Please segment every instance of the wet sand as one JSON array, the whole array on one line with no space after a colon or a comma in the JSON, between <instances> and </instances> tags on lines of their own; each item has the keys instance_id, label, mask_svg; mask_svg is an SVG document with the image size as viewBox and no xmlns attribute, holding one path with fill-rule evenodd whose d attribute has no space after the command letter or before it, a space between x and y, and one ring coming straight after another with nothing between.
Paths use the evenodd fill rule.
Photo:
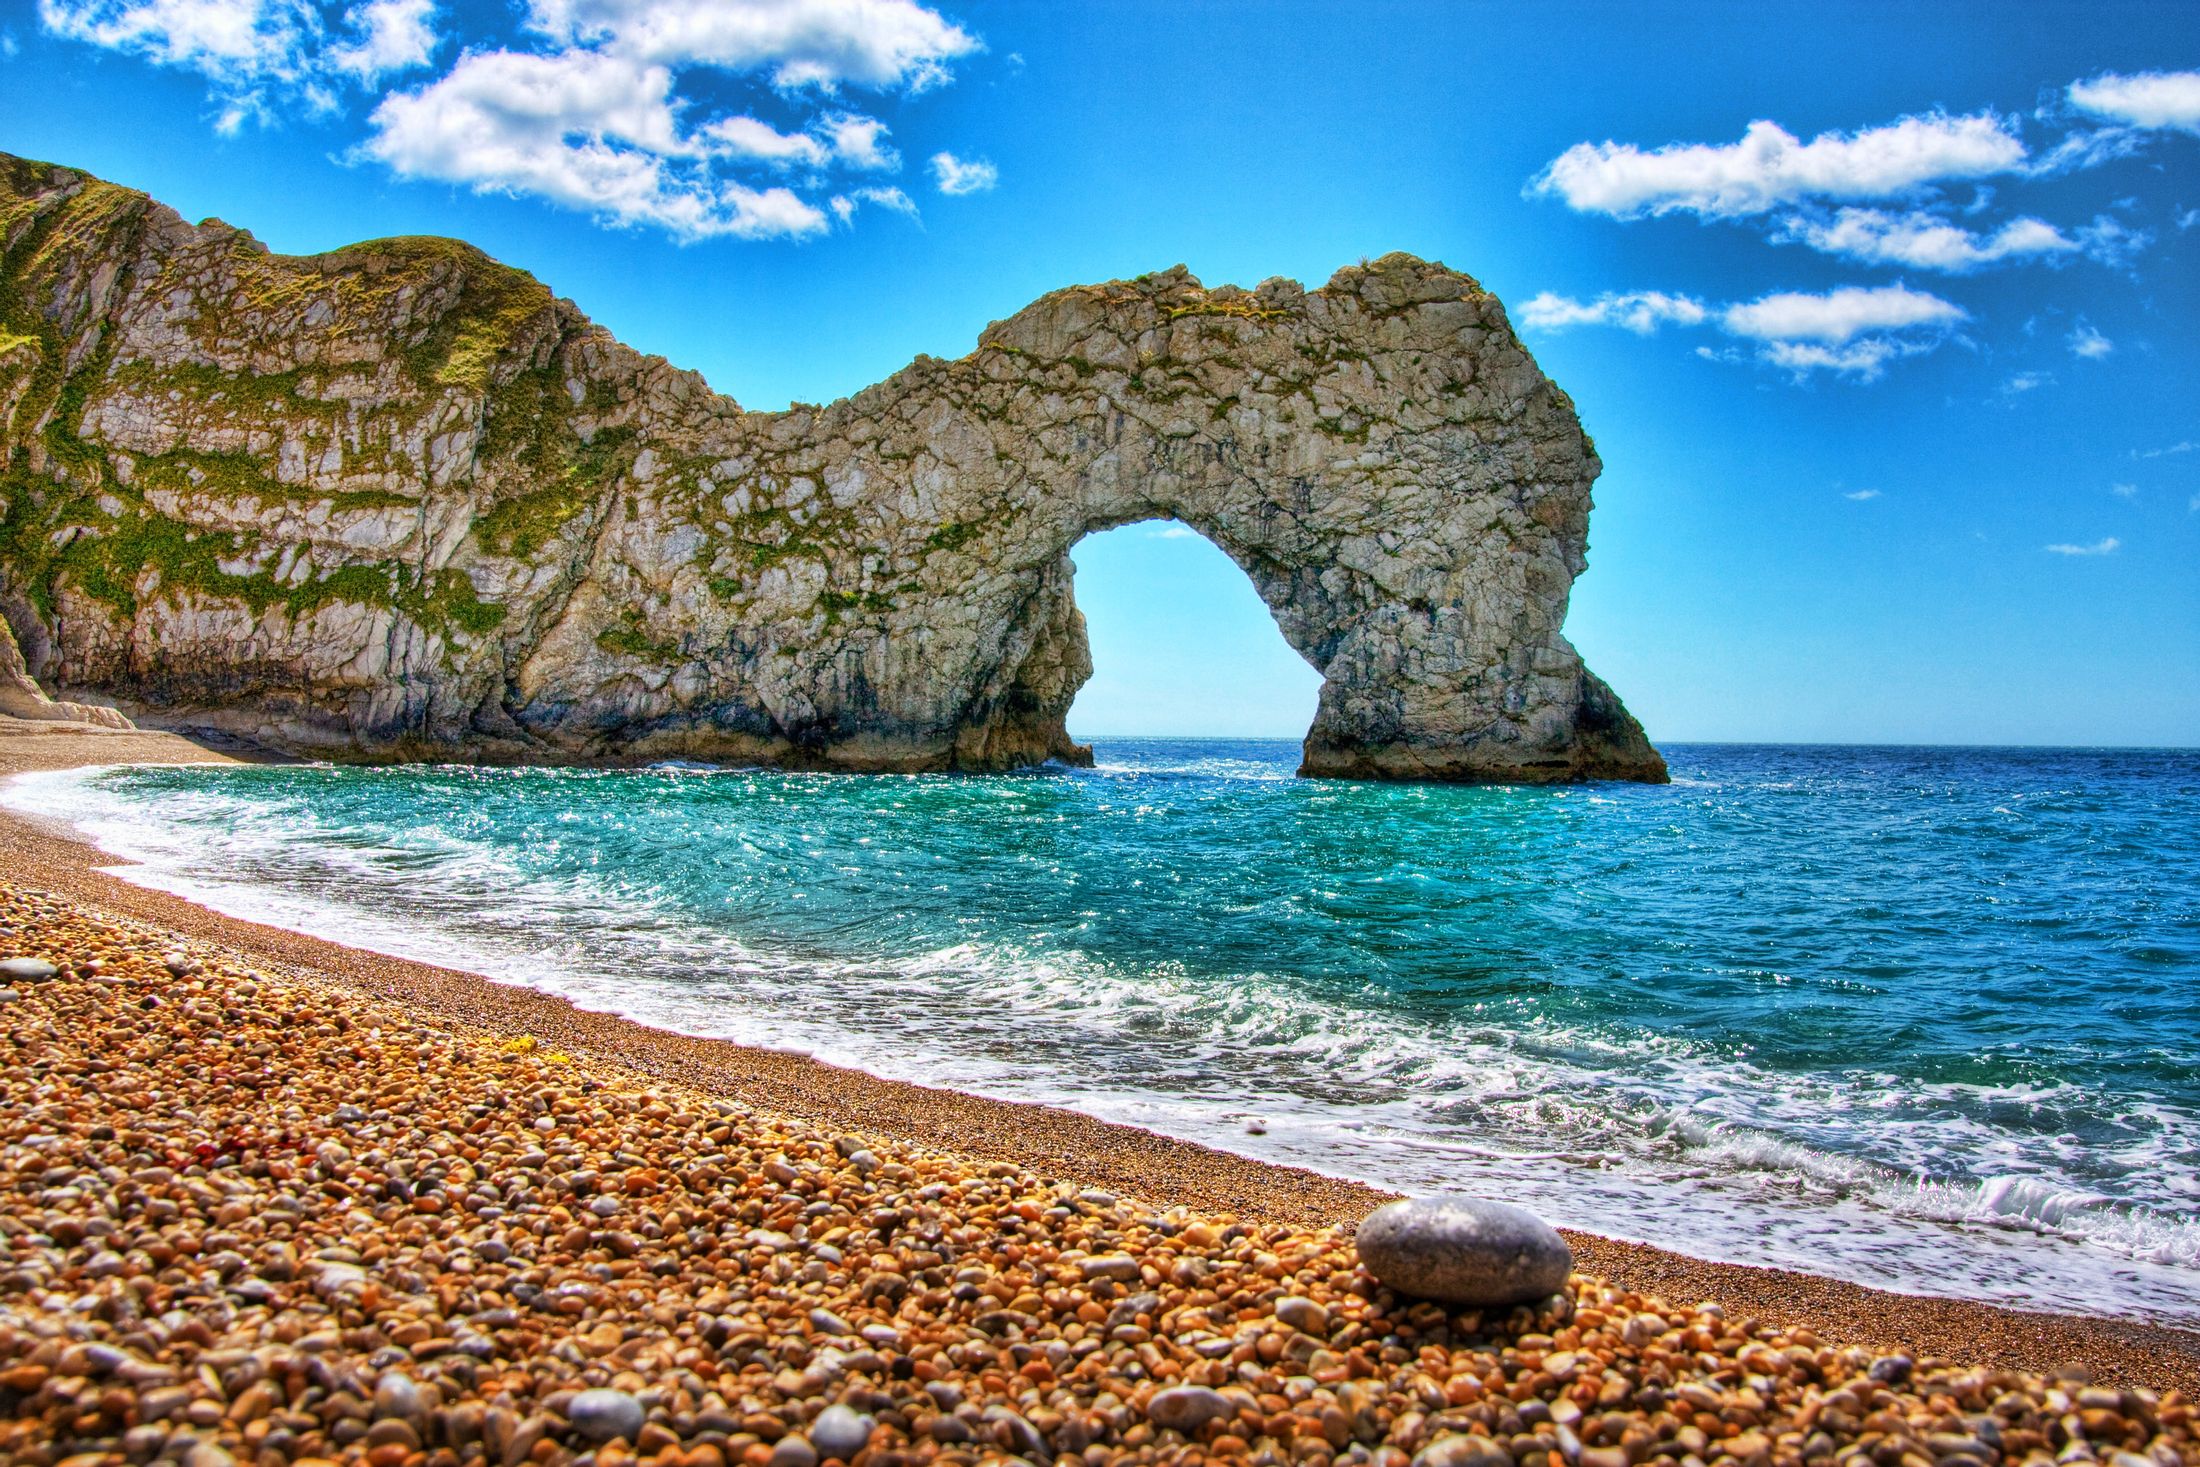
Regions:
<instances>
[{"instance_id":1,"label":"wet sand","mask_svg":"<svg viewBox=\"0 0 2200 1467\"><path fill-rule=\"evenodd\" d=\"M670 1084L816 1126L898 1137L914 1145L1016 1166L1047 1179L1121 1192L1159 1207L1179 1206L1305 1229L1351 1224L1391 1196L1377 1189L1254 1160L1052 1108L990 1100L832 1067L801 1056L669 1033L459 971L391 958L224 916L96 870L113 859L63 833L0 810L9 880L212 943L286 980L328 984L413 1009L426 1021L464 1034L523 1035L654 1083ZM2020 1311L1969 1302L1894 1294L1798 1272L1710 1262L1656 1247L1568 1232L1580 1271L1679 1304L1716 1300L1732 1319L1808 1329L1829 1342L2043 1375L2074 1365L2104 1384L2200 1393L2200 1334L2135 1322ZM93 764L233 762L231 756L171 735L0 720L0 776Z\"/></svg>"}]
</instances>

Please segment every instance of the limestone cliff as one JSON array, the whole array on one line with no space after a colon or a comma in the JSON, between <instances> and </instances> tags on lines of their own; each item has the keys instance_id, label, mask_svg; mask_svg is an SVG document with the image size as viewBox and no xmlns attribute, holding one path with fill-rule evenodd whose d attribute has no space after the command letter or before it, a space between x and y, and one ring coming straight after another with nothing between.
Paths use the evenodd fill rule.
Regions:
<instances>
[{"instance_id":1,"label":"limestone cliff","mask_svg":"<svg viewBox=\"0 0 2200 1467\"><path fill-rule=\"evenodd\" d=\"M394 239L291 259L214 220L194 227L143 195L61 168L0 156L1 607L34 671L58 689L97 693L155 722L206 724L325 758L624 762L676 757L851 769L997 769L1080 755L1062 720L1090 665L1067 552L1086 532L1157 516L1185 520L1243 566L1292 645L1326 677L1305 753L1306 774L1485 780L1664 777L1639 727L1560 634L1600 465L1571 408L1515 339L1499 303L1468 277L1400 254L1340 271L1325 287L1203 288L1183 270L1053 293L985 331L968 357L927 358L840 403L752 413L663 361L626 348L530 277L447 239Z\"/></svg>"}]
</instances>

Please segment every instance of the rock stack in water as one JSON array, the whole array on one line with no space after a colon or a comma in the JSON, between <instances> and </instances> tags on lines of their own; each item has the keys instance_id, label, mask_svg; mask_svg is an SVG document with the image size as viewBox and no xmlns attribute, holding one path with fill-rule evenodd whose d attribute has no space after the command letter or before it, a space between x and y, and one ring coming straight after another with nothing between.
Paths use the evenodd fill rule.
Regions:
<instances>
[{"instance_id":1,"label":"rock stack in water","mask_svg":"<svg viewBox=\"0 0 2200 1467\"><path fill-rule=\"evenodd\" d=\"M1229 553L1324 683L1303 756L1308 775L1481 781L1664 780L1666 767L1617 696L1585 667L1562 629L1601 465L1567 395L1541 373L1492 295L1470 276L1399 253L1345 268L1313 291L1285 279L1209 289L1182 268L1050 293L988 329L954 362L927 357L838 403L753 413L593 325L543 284L458 242L415 237L290 258L215 220L196 227L142 195L73 171L0 155L0 447L8 505L0 600L34 675L167 721L222 728L276 748L337 758L640 763L673 757L861 770L994 770L1089 757L1063 720L1091 665L1069 554L1082 535L1149 518L1178 518Z\"/></svg>"},{"instance_id":2,"label":"rock stack in water","mask_svg":"<svg viewBox=\"0 0 2200 1467\"><path fill-rule=\"evenodd\" d=\"M1386 1211L1365 1230L1367 1262L1392 1282L1426 1292L1499 1285L1534 1302L1465 1312L1405 1296L1359 1267L1348 1235L1172 1209L878 1136L846 1136L506 1035L466 1031L327 979L273 976L155 930L106 920L0 880L0 952L23 960L18 1000L0 1006L0 1462L10 1467L322 1467L883 1467L1228 1462L1244 1467L1771 1467L1978 1467L2031 1460L2159 1467L2200 1458L2183 1399L1865 1350L1580 1278L1506 1216L1440 1199ZM1520 1238L1470 1268L1454 1250Z\"/></svg>"}]
</instances>

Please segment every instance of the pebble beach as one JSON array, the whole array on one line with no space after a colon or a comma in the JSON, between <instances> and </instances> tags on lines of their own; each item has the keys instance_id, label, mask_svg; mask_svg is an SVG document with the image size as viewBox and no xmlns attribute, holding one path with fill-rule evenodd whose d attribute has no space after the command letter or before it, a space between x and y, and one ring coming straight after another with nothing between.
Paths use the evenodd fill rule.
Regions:
<instances>
[{"instance_id":1,"label":"pebble beach","mask_svg":"<svg viewBox=\"0 0 2200 1467\"><path fill-rule=\"evenodd\" d=\"M1051 1112L922 1091L583 1014L545 996L371 960L314 966L321 944L280 934L234 943L242 924L132 917L63 841L21 825L0 890L0 958L13 960L0 1011L0 1458L21 1464L366 1462L385 1467L653 1462L661 1467L1205 1461L1600 1467L1647 1463L2098 1461L2124 1467L2195 1460L2189 1336L2143 1327L1916 1300L1571 1235L1577 1270L1556 1296L1504 1311L1466 1311L1396 1296L1359 1266L1351 1227L1382 1195ZM110 757L153 757L154 735L82 740ZM87 756L50 740L12 766Z\"/></svg>"}]
</instances>

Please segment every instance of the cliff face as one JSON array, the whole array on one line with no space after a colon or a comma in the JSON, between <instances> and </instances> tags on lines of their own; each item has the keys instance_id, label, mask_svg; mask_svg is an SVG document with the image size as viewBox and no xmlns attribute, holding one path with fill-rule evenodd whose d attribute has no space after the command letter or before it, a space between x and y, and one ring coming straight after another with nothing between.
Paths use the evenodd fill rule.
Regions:
<instances>
[{"instance_id":1,"label":"cliff face","mask_svg":"<svg viewBox=\"0 0 2200 1467\"><path fill-rule=\"evenodd\" d=\"M624 347L534 280L454 241L400 238L290 259L215 221L195 228L144 196L70 171L0 155L0 604L34 672L61 689L105 696L154 721L203 723L325 758L625 762L677 757L857 769L996 769L1079 755L1062 718L1090 668L1067 552L1086 532L1162 515L1192 524L1243 566L1289 641L1327 678L1304 754L1307 774L1486 780L1664 777L1662 760L1560 632L1599 466L1567 400L1516 342L1498 302L1467 277L1399 254L1339 272L1325 288L1204 289L1183 270L1053 293L986 331L966 358L929 359L831 406L748 413L692 375Z\"/></svg>"}]
</instances>

